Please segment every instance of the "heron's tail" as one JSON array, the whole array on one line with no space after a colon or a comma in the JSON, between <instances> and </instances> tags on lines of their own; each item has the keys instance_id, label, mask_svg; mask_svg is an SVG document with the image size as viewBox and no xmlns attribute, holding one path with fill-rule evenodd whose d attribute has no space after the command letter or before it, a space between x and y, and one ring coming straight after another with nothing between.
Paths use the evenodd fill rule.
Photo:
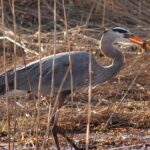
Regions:
<instances>
[{"instance_id":1,"label":"heron's tail","mask_svg":"<svg viewBox=\"0 0 150 150\"><path fill-rule=\"evenodd\" d=\"M0 95L6 94L5 93L5 77L1 75L0 76Z\"/></svg>"},{"instance_id":2,"label":"heron's tail","mask_svg":"<svg viewBox=\"0 0 150 150\"><path fill-rule=\"evenodd\" d=\"M10 69L6 71L7 79L8 83L8 87L9 91L12 90L13 90L14 80L14 69ZM0 95L4 95L6 92L5 79L5 75L4 71L1 75L0 73Z\"/></svg>"}]
</instances>

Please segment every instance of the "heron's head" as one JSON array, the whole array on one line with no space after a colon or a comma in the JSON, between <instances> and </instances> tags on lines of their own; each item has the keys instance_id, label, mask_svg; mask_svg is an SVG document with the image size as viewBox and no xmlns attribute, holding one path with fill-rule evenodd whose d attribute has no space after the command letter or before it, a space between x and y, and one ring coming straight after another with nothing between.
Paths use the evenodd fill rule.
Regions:
<instances>
[{"instance_id":1,"label":"heron's head","mask_svg":"<svg viewBox=\"0 0 150 150\"><path fill-rule=\"evenodd\" d=\"M137 36L132 33L127 29L120 27L113 27L115 28L110 28L104 31L101 37L100 43L100 47L102 51L103 51L105 55L109 57L113 57L115 55L116 49L113 49L114 45L117 43L122 45L137 44L143 46L144 44L144 40L141 38Z\"/></svg>"},{"instance_id":2,"label":"heron's head","mask_svg":"<svg viewBox=\"0 0 150 150\"><path fill-rule=\"evenodd\" d=\"M115 35L112 36L114 36L116 40L115 41L122 44L137 44L143 46L144 42L145 41L141 38L137 36L132 33L127 29L119 27L116 27L109 30L112 30L107 32L113 32L111 33Z\"/></svg>"}]
</instances>

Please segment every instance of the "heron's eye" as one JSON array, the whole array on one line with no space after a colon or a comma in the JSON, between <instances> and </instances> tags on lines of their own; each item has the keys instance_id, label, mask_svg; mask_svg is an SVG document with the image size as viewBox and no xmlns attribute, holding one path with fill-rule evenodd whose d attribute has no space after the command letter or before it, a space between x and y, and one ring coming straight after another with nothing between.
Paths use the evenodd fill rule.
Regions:
<instances>
[{"instance_id":1,"label":"heron's eye","mask_svg":"<svg viewBox=\"0 0 150 150\"><path fill-rule=\"evenodd\" d=\"M124 33L124 38L128 38L133 35L130 33Z\"/></svg>"}]
</instances>

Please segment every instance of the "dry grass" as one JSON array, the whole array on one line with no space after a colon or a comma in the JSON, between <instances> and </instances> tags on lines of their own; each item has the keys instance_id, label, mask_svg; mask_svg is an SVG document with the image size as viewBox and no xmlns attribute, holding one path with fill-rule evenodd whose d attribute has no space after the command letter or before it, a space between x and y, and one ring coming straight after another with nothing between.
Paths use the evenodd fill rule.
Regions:
<instances>
[{"instance_id":1,"label":"dry grass","mask_svg":"<svg viewBox=\"0 0 150 150\"><path fill-rule=\"evenodd\" d=\"M125 66L118 76L114 79L97 87L93 87L92 91L91 114L91 119L90 123L91 131L91 143L94 142L94 147L107 149L111 147L118 147L124 145L128 146L136 145L140 147L150 142L145 136L149 137L150 119L150 87L149 83L150 79L150 74L149 53L138 55L137 52L129 53L128 54L125 48L125 54L126 62ZM98 48L98 40L104 27L115 26L125 26L129 28L133 31L147 39L150 37L149 33L150 29L149 26L150 22L149 17L149 8L150 4L148 0L139 1L129 0L125 2L123 0L115 1L115 6L112 0L106 1L105 12L104 10L104 3L96 0L94 1L89 0L85 1L73 0L75 1L65 1L66 10L67 16L68 34L71 50L91 50L97 61L103 64L108 64L110 61L103 57ZM38 18L37 1L33 0L29 2L25 0L15 0L15 6L17 30L16 34L12 33L13 27L12 8L7 0L3 2L5 9L4 13L5 17L5 30L0 29L2 34L4 31L6 38L6 44L7 68L11 68L13 65L13 49L15 37L18 44L16 44L17 64L24 64L24 59L26 59L26 63L39 58L38 53L39 46L38 41ZM43 97L39 105L40 113L38 135L38 141L36 138L36 118L37 114L36 107L36 103L31 95L29 98L27 95L19 95L16 99L19 104L16 105L17 113L17 121L15 134L13 134L13 128L15 123L14 118L14 96L9 97L10 118L11 120L10 130L11 140L15 137L16 146L22 149L29 142L33 143L33 147L36 142L41 146L45 137L47 125L47 118L49 106L49 98ZM59 119L59 123L70 135L73 128L74 137L79 144L84 144L87 120L88 107L87 109L88 96L87 89L83 89L81 93L78 91L74 93L74 101L72 105L71 98L67 99L66 104L61 110ZM53 35L53 15L54 11L53 6L53 1L44 0L41 4L41 46L42 56L46 56L53 53L54 46ZM65 24L61 2L62 1L57 1L57 28L56 53L64 51L68 48L64 34ZM8 142L7 115L6 104L5 97L0 97L0 148L5 146ZM44 147L55 145L51 135ZM3 72L3 60L0 58L0 71ZM3 50L2 39L0 42L0 51L1 57ZM131 88L129 91L128 90L137 73L138 75ZM61 146L67 145L65 140L61 139ZM128 92L121 104L120 102L127 90ZM140 47L136 47L130 50L137 49ZM73 111L71 110L71 106L73 106Z\"/></svg>"}]
</instances>

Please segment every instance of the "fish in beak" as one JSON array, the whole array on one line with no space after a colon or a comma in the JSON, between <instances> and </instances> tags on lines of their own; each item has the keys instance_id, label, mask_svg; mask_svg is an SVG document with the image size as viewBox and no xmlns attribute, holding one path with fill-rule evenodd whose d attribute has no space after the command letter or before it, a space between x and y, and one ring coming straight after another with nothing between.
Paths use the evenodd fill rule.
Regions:
<instances>
[{"instance_id":1,"label":"fish in beak","mask_svg":"<svg viewBox=\"0 0 150 150\"><path fill-rule=\"evenodd\" d=\"M143 44L143 49L148 50L150 50L150 41L145 41Z\"/></svg>"},{"instance_id":2,"label":"fish in beak","mask_svg":"<svg viewBox=\"0 0 150 150\"><path fill-rule=\"evenodd\" d=\"M133 35L129 36L128 39L132 42L136 44L141 45L144 50L149 50L150 49L150 45L148 44L147 43L145 40L140 37Z\"/></svg>"}]
</instances>

